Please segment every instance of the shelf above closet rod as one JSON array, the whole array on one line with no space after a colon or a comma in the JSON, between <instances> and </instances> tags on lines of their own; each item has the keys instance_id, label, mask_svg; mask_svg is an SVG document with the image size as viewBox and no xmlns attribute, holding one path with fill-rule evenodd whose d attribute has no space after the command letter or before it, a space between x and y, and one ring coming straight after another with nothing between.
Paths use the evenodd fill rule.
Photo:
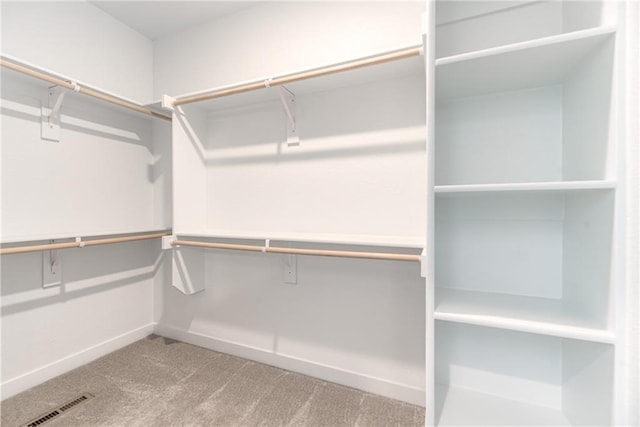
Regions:
<instances>
[{"instance_id":1,"label":"shelf above closet rod","mask_svg":"<svg viewBox=\"0 0 640 427\"><path fill-rule=\"evenodd\" d=\"M48 71L40 69L32 64L28 64L17 59L0 53L0 66L4 67L23 74L48 82L54 85L78 92L83 94L121 107L126 108L151 117L171 121L171 117L165 115L154 111L128 100L79 84Z\"/></svg>"},{"instance_id":2,"label":"shelf above closet rod","mask_svg":"<svg viewBox=\"0 0 640 427\"><path fill-rule=\"evenodd\" d=\"M237 250L270 253L276 253L298 255L304 255L351 258L385 260L402 261L421 262L421 255L413 254L385 253L330 250L305 249L295 248L284 248L264 246L216 243L179 240L174 240L171 245L178 246L186 246L219 249Z\"/></svg>"},{"instance_id":3,"label":"shelf above closet rod","mask_svg":"<svg viewBox=\"0 0 640 427\"><path fill-rule=\"evenodd\" d=\"M6 248L0 248L0 255L18 254L25 253L53 250L84 247L120 243L145 240L160 238L171 234L168 232L160 232L162 233L140 234L129 236L89 240L82 240L82 238L76 238L76 241L71 242L55 243L39 245L21 246Z\"/></svg>"},{"instance_id":4,"label":"shelf above closet rod","mask_svg":"<svg viewBox=\"0 0 640 427\"><path fill-rule=\"evenodd\" d=\"M415 46L408 48L386 53L323 67L251 82L230 87L220 88L196 94L179 97L173 101L173 106L178 106L222 97L288 84L299 81L349 71L399 60L411 58L422 54L422 46Z\"/></svg>"}]
</instances>

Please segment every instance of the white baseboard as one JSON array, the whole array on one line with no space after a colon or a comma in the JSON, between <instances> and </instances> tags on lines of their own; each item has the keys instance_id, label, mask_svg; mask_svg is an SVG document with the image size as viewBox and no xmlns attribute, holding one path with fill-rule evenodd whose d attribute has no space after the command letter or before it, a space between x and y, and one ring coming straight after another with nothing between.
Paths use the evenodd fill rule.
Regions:
<instances>
[{"instance_id":1,"label":"white baseboard","mask_svg":"<svg viewBox=\"0 0 640 427\"><path fill-rule=\"evenodd\" d=\"M101 357L137 341L153 333L156 325L154 322L103 342L26 373L3 382L0 386L0 395L3 400L44 382L95 360Z\"/></svg>"},{"instance_id":2,"label":"white baseboard","mask_svg":"<svg viewBox=\"0 0 640 427\"><path fill-rule=\"evenodd\" d=\"M300 373L368 392L384 396L420 406L425 406L425 390L409 385L394 382L380 378L327 365L282 354L276 354L266 350L238 343L231 342L202 334L161 324L157 324L155 331L157 335L191 344L263 363L283 369Z\"/></svg>"}]
</instances>

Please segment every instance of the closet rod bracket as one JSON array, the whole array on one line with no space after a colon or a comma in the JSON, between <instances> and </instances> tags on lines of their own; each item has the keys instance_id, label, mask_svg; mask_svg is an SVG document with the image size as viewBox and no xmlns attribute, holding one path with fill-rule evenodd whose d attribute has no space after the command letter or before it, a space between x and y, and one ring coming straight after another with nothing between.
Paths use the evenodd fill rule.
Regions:
<instances>
[{"instance_id":1,"label":"closet rod bracket","mask_svg":"<svg viewBox=\"0 0 640 427\"><path fill-rule=\"evenodd\" d=\"M162 95L161 100L161 106L162 108L173 112L175 109L174 102L175 104L176 99L167 95Z\"/></svg>"},{"instance_id":2,"label":"closet rod bracket","mask_svg":"<svg viewBox=\"0 0 640 427\"><path fill-rule=\"evenodd\" d=\"M43 269L43 288L47 288L62 285L62 251L53 249L42 253ZM49 243L54 244L55 240L50 240Z\"/></svg>"},{"instance_id":3,"label":"closet rod bracket","mask_svg":"<svg viewBox=\"0 0 640 427\"><path fill-rule=\"evenodd\" d=\"M422 278L427 278L428 270L428 261L426 249L427 248L423 249L420 255L420 273Z\"/></svg>"},{"instance_id":4,"label":"closet rod bracket","mask_svg":"<svg viewBox=\"0 0 640 427\"><path fill-rule=\"evenodd\" d=\"M173 248L175 240L176 241L177 240L175 235L170 235L168 236L163 236L161 240L161 245L162 250L168 250Z\"/></svg>"},{"instance_id":5,"label":"closet rod bracket","mask_svg":"<svg viewBox=\"0 0 640 427\"><path fill-rule=\"evenodd\" d=\"M42 139L56 142L60 142L60 111L66 94L71 90L78 92L80 91L80 86L74 82L69 82L73 89L59 86L54 86L47 88L43 97L41 112L41 128L42 126L41 135Z\"/></svg>"},{"instance_id":6,"label":"closet rod bracket","mask_svg":"<svg viewBox=\"0 0 640 427\"><path fill-rule=\"evenodd\" d=\"M278 86L279 93L279 97L287 117L287 138L286 142L289 147L293 146L297 146L301 143L297 133L296 110L296 95L293 93L284 86Z\"/></svg>"}]
</instances>

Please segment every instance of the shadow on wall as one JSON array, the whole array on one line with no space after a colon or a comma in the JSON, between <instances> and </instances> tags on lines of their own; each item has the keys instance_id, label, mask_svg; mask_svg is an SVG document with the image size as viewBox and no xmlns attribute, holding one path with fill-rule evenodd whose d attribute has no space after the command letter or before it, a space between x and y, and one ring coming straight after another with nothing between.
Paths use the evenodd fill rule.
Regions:
<instances>
[{"instance_id":1,"label":"shadow on wall","mask_svg":"<svg viewBox=\"0 0 640 427\"><path fill-rule=\"evenodd\" d=\"M277 142L254 148L252 153L244 153L240 149L212 150L208 151L206 163L210 166L248 165L246 164L296 162L311 161L321 159L337 159L349 157L381 156L424 151L426 132L425 127L414 127L416 128L394 129L382 131L343 135L321 138L304 140L304 147L287 147L285 142Z\"/></svg>"},{"instance_id":2,"label":"shadow on wall","mask_svg":"<svg viewBox=\"0 0 640 427\"><path fill-rule=\"evenodd\" d=\"M387 155L395 153L424 151L426 138L424 92L420 90L424 77L411 76L401 79L297 96L296 128L301 141L299 146L290 147L286 146L286 115L278 101L264 102L240 108L219 111L215 110L210 111L194 106L179 107L178 112L179 123L203 162L209 165L237 165L299 161L350 157ZM206 115L207 126L194 126L202 121Z\"/></svg>"},{"instance_id":3,"label":"shadow on wall","mask_svg":"<svg viewBox=\"0 0 640 427\"><path fill-rule=\"evenodd\" d=\"M205 291L187 296L167 286L165 310L160 323L184 331L267 353L363 373L375 372L402 364L407 377L424 369L424 283L419 274L419 266L409 263L298 256L297 284L285 284L283 279L284 255L211 250L205 255L206 283Z\"/></svg>"},{"instance_id":4,"label":"shadow on wall","mask_svg":"<svg viewBox=\"0 0 640 427\"><path fill-rule=\"evenodd\" d=\"M134 113L125 113L121 108L71 92L64 98L60 113L61 132L69 131L68 138L73 133L86 134L117 141L145 146L151 151L149 144L148 120L145 116ZM48 88L40 82L7 70L3 69L0 74L2 78L2 104L0 111L2 115L40 124L42 120L41 108ZM39 126L37 132L31 138L40 139Z\"/></svg>"},{"instance_id":5,"label":"shadow on wall","mask_svg":"<svg viewBox=\"0 0 640 427\"><path fill-rule=\"evenodd\" d=\"M2 306L1 311L3 316L31 310L102 292L152 279L162 264L160 258L154 259L158 244L156 240L125 243L93 247L62 250L58 252L62 257L62 285L43 289L43 257L48 256L48 252L8 255L2 256L1 283Z\"/></svg>"},{"instance_id":6,"label":"shadow on wall","mask_svg":"<svg viewBox=\"0 0 640 427\"><path fill-rule=\"evenodd\" d=\"M159 120L155 120L153 124L151 141L153 149L152 153L153 157L148 166L148 176L149 182L156 183L163 175L165 178L163 193L168 198L171 191L171 172L172 168L171 159L171 122L167 122Z\"/></svg>"}]
</instances>

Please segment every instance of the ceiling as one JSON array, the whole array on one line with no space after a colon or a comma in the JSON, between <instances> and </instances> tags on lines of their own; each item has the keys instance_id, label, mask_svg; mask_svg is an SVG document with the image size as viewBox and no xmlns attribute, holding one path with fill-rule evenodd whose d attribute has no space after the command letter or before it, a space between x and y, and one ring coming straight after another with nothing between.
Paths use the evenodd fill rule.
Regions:
<instances>
[{"instance_id":1,"label":"ceiling","mask_svg":"<svg viewBox=\"0 0 640 427\"><path fill-rule=\"evenodd\" d=\"M182 30L238 11L255 5L259 2L250 1L137 1L104 0L90 2L96 6L136 31L153 40Z\"/></svg>"}]
</instances>

